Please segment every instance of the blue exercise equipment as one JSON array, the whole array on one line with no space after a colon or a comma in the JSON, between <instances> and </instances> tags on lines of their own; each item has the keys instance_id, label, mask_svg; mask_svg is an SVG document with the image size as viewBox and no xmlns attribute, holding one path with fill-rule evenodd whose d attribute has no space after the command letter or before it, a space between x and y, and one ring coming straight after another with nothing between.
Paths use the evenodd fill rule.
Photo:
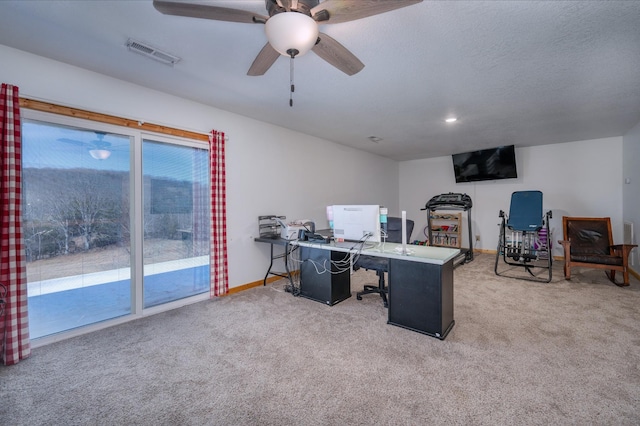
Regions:
<instances>
[{"instance_id":1,"label":"blue exercise equipment","mask_svg":"<svg viewBox=\"0 0 640 426\"><path fill-rule=\"evenodd\" d=\"M544 282L550 282L552 277L552 268L551 237L548 223L553 214L550 210L543 214L543 194L539 191L518 191L512 193L509 215L500 209L499 216L502 220L495 264L495 271L496 275L520 279ZM512 273L522 267L529 275L515 274ZM500 262L501 257L505 265Z\"/></svg>"}]
</instances>

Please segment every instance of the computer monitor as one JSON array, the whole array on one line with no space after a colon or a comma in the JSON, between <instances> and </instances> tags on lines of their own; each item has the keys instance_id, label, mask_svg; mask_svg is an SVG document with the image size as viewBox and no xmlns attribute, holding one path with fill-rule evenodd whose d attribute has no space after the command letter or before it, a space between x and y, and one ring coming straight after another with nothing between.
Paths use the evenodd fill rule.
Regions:
<instances>
[{"instance_id":1,"label":"computer monitor","mask_svg":"<svg viewBox=\"0 0 640 426\"><path fill-rule=\"evenodd\" d=\"M363 240L365 235L370 234L372 235L365 240L368 241L381 242L380 209L380 205L336 205L331 206L333 221L333 234L335 239L343 239L347 241L356 241Z\"/></svg>"}]
</instances>

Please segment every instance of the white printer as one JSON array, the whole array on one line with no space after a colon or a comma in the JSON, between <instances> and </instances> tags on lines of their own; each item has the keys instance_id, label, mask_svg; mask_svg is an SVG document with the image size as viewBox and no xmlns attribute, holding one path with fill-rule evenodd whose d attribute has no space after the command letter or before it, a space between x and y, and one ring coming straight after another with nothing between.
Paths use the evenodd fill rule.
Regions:
<instances>
[{"instance_id":1,"label":"white printer","mask_svg":"<svg viewBox=\"0 0 640 426\"><path fill-rule=\"evenodd\" d=\"M280 223L281 227L281 238L289 240L298 240L299 230L315 231L315 226L313 221L309 220L296 220L286 223Z\"/></svg>"}]
</instances>

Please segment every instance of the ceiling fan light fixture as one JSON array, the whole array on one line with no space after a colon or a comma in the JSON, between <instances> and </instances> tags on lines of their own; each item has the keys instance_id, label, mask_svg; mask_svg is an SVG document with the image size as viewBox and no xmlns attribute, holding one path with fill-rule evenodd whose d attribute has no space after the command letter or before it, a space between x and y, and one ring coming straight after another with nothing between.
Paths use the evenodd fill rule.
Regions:
<instances>
[{"instance_id":1,"label":"ceiling fan light fixture","mask_svg":"<svg viewBox=\"0 0 640 426\"><path fill-rule=\"evenodd\" d=\"M265 28L266 36L271 46L280 54L286 56L291 56L290 51L298 51L294 56L300 56L312 49L318 38L318 27L316 22L310 17L304 14L297 12L283 12L273 16L266 21Z\"/></svg>"},{"instance_id":2,"label":"ceiling fan light fixture","mask_svg":"<svg viewBox=\"0 0 640 426\"><path fill-rule=\"evenodd\" d=\"M90 155L95 159L100 160L105 160L110 157L111 153L109 150L101 149L93 149L89 151Z\"/></svg>"}]
</instances>

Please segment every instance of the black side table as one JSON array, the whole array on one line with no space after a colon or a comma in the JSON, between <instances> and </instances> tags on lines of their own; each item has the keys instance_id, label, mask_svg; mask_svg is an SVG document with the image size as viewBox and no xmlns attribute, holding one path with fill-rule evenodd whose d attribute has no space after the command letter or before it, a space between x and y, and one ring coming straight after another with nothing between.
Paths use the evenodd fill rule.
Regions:
<instances>
[{"instance_id":1,"label":"black side table","mask_svg":"<svg viewBox=\"0 0 640 426\"><path fill-rule=\"evenodd\" d=\"M277 276L289 279L291 287L293 289L293 281L291 273L288 266L288 257L291 251L290 240L284 239L280 237L276 238L260 237L256 237L253 241L271 244L270 245L270 263L267 272L263 281L263 286L265 286L269 275ZM274 260L284 258L284 262L286 273L272 271L273 264ZM284 253L274 254L274 246L284 246Z\"/></svg>"}]
</instances>

